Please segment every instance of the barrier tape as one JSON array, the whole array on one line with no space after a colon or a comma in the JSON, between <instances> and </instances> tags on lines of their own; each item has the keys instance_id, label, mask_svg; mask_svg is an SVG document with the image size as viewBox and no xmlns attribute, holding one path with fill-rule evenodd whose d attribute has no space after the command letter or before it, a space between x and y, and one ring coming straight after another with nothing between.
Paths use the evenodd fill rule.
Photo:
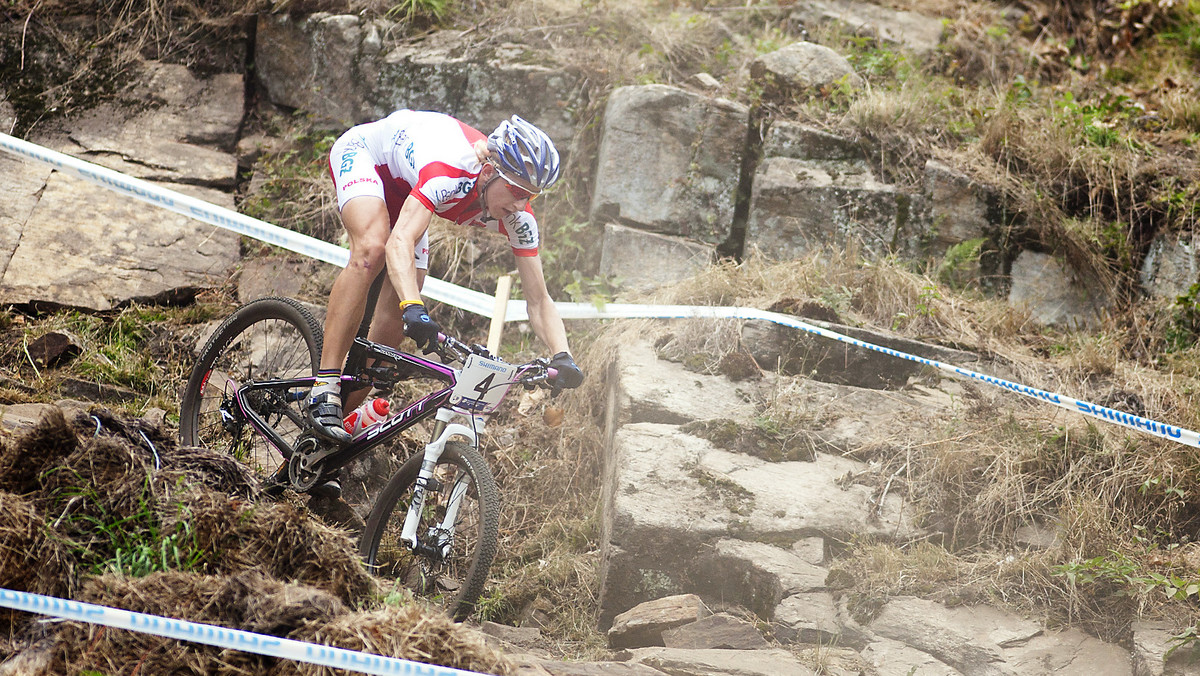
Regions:
<instances>
[{"instance_id":1,"label":"barrier tape","mask_svg":"<svg viewBox=\"0 0 1200 676\"><path fill-rule=\"evenodd\" d=\"M118 193L173 211L196 220L238 233L340 267L345 267L349 259L349 250L204 201L147 181L140 179L4 134L0 134L0 149L15 155L47 164L55 168ZM454 285L428 276L422 293L428 297L490 318L494 299L486 294Z\"/></svg>"},{"instance_id":2,"label":"barrier tape","mask_svg":"<svg viewBox=\"0 0 1200 676\"><path fill-rule=\"evenodd\" d=\"M794 328L830 339L927 365L943 371L982 382L1111 423L1191 446L1200 446L1200 433L1055 393L1027 386L865 342L801 321L795 317L749 308L609 304L602 308L584 303L555 303L563 319L672 318L706 318L759 319ZM179 193L1 133L0 150L45 163L115 191L174 211L183 215L342 267L347 264L349 252L345 249ZM488 318L492 317L496 301L492 296L457 286L428 276L422 292L430 298ZM509 301L505 321L523 321L529 318L524 301Z\"/></svg>"},{"instance_id":3,"label":"barrier tape","mask_svg":"<svg viewBox=\"0 0 1200 676\"><path fill-rule=\"evenodd\" d=\"M211 625L134 612L97 605L7 589L0 589L0 606L23 611L192 642L364 673L383 675L437 676L481 676L479 673L350 650Z\"/></svg>"}]
</instances>

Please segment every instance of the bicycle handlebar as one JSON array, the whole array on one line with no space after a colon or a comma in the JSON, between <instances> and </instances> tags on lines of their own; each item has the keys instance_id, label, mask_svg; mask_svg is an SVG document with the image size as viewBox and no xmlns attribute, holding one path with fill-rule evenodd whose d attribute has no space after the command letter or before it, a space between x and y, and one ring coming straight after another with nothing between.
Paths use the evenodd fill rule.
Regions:
<instances>
[{"instance_id":1,"label":"bicycle handlebar","mask_svg":"<svg viewBox=\"0 0 1200 676\"><path fill-rule=\"evenodd\" d=\"M447 334L438 333L434 350L444 362L455 361L462 363L472 354L491 359L496 359L486 347L477 344L469 345ZM548 366L549 362L546 358L538 358L519 367L519 375L516 382L531 390L536 386L551 389L555 387L554 382L558 375L558 370Z\"/></svg>"}]
</instances>

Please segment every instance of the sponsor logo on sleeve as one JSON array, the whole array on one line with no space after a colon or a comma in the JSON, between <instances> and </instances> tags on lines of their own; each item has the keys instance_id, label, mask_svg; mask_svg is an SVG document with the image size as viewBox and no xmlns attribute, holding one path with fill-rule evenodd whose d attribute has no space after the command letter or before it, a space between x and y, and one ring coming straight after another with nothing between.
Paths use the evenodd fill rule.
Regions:
<instances>
[{"instance_id":1,"label":"sponsor logo on sleeve","mask_svg":"<svg viewBox=\"0 0 1200 676\"><path fill-rule=\"evenodd\" d=\"M371 177L362 177L351 180L342 186L344 190L356 185L366 183L366 184L379 185L380 181Z\"/></svg>"},{"instance_id":2,"label":"sponsor logo on sleeve","mask_svg":"<svg viewBox=\"0 0 1200 676\"><path fill-rule=\"evenodd\" d=\"M343 153L340 160L339 171L339 176L345 175L347 173L352 169L354 158L357 154L357 149L351 144Z\"/></svg>"},{"instance_id":3,"label":"sponsor logo on sleeve","mask_svg":"<svg viewBox=\"0 0 1200 676\"><path fill-rule=\"evenodd\" d=\"M450 187L438 189L434 192L435 202L439 204L445 204L451 201L465 196L469 193L474 182L473 180L460 180Z\"/></svg>"},{"instance_id":4,"label":"sponsor logo on sleeve","mask_svg":"<svg viewBox=\"0 0 1200 676\"><path fill-rule=\"evenodd\" d=\"M536 245L538 238L536 225L528 220L514 219L517 223L508 223L508 229L512 234L515 239L518 246L523 247L531 247Z\"/></svg>"},{"instance_id":5,"label":"sponsor logo on sleeve","mask_svg":"<svg viewBox=\"0 0 1200 676\"><path fill-rule=\"evenodd\" d=\"M338 176L342 176L351 170L353 166L354 160L360 150L364 150L366 146L365 142L360 138L356 138L346 143L340 159Z\"/></svg>"}]
</instances>

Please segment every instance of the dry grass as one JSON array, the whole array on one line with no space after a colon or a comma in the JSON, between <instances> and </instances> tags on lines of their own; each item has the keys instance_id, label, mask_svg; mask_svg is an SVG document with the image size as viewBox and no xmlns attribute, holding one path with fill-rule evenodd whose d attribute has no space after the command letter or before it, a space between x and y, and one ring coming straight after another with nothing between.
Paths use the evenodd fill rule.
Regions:
<instances>
[{"instance_id":1,"label":"dry grass","mask_svg":"<svg viewBox=\"0 0 1200 676\"><path fill-rule=\"evenodd\" d=\"M1002 398L984 386L968 384L961 415L938 426L897 432L884 444L854 451L872 459L879 476L896 476L891 489L909 498L925 527L939 535L931 541L897 545L852 544L848 558L836 566L866 615L889 594L919 594L951 602L1000 601L1044 616L1054 623L1079 625L1108 638L1125 636L1134 614L1178 613L1189 604L1167 604L1152 584L1105 579L1093 585L1069 585L1060 565L1092 565L1108 572L1129 561L1133 577L1149 581L1151 573L1195 576L1179 559L1160 555L1190 541L1200 529L1200 462L1187 447L1024 399ZM1171 321L1169 308L1110 318L1102 331L1093 334L1053 332L1030 324L1025 314L997 301L959 295L932 279L886 262L863 262L846 253L816 255L780 264L753 258L740 265L722 265L658 293L650 300L669 303L799 307L809 302L835 309L841 323L891 328L902 334L975 351L990 360L976 370L1196 430L1200 421L1197 380L1162 360L1164 343L1147 338ZM710 365L739 341L736 329L706 320L672 327L669 348L675 355L704 355ZM775 419L788 420L798 405L810 416L821 414L783 386L763 409ZM1036 526L1056 541L1046 550L1025 550L1022 539L1029 526Z\"/></svg>"},{"instance_id":2,"label":"dry grass","mask_svg":"<svg viewBox=\"0 0 1200 676\"><path fill-rule=\"evenodd\" d=\"M0 462L0 574L5 587L55 595L152 614L185 619L496 674L513 673L505 659L444 616L411 602L405 608L355 612L349 609L377 603L379 593L345 532L327 526L287 503L258 503L254 477L232 458L196 448L178 448L165 430L96 410L67 419L54 409L33 429L4 440ZM323 668L303 667L247 653L197 646L152 636L63 622L48 632L57 674L97 670L109 673L273 673L333 673ZM121 549L134 552L140 544L180 552L174 565L187 570L142 571L143 578L114 573ZM0 647L5 657L30 637L31 615L1 614L6 641Z\"/></svg>"},{"instance_id":3,"label":"dry grass","mask_svg":"<svg viewBox=\"0 0 1200 676\"><path fill-rule=\"evenodd\" d=\"M176 572L158 573L135 579L106 575L89 581L79 600L155 615L171 617L444 666L505 676L516 671L506 659L447 618L414 605L368 612L350 612L335 596L309 587L284 583L253 569L233 576L206 576ZM341 672L319 666L177 641L152 635L67 623L55 634L55 669L60 673L100 670L109 673L174 673L237 674L332 674Z\"/></svg>"},{"instance_id":4,"label":"dry grass","mask_svg":"<svg viewBox=\"0 0 1200 676\"><path fill-rule=\"evenodd\" d=\"M599 583L599 524L601 461L604 411L608 394L601 386L615 353L613 330L593 336L573 335L573 347L586 378L584 386L551 399L540 390L521 397L517 406L507 406L490 426L484 447L504 498L500 530L500 552L492 571L497 583L480 602L481 618L524 626L541 627L548 645L566 658L596 658L604 651L603 639L596 630ZM564 423L553 427L543 420L545 410L552 408L562 409Z\"/></svg>"},{"instance_id":5,"label":"dry grass","mask_svg":"<svg viewBox=\"0 0 1200 676\"><path fill-rule=\"evenodd\" d=\"M1025 226L1018 236L1063 253L1107 287L1122 285L1148 236L1160 228L1194 226L1196 194L1186 182L1195 172L1194 154L1177 155L1167 167L1151 136L1125 118L1099 117L1100 127L1061 112L1061 93L1096 103L1111 85L1073 66L1062 28L1085 23L1086 55L1100 54L1109 2L1081 3L1104 10L1090 17L1068 2L1037 9L1029 26L1005 27L992 5L942 1L936 9L954 14L946 50L929 64L893 63L878 45L856 41L858 63L879 57L868 88L850 98L819 101L797 110L774 106L764 114L808 120L861 141L884 176L914 185L928 156L955 157L955 165L1001 190ZM897 434L887 448L871 450L881 472L899 477L894 488L918 503L947 546L927 542L898 547L856 544L841 568L865 609L885 594L916 593L952 600L1000 599L1118 635L1136 605L1112 589L1074 589L1052 567L1119 550L1149 570L1186 570L1178 559L1155 559L1152 551L1194 537L1197 525L1195 461L1184 449L1021 401L1003 409L979 395L961 420L918 434ZM1144 411L1150 417L1197 427L1195 354L1163 352L1167 309L1153 306L1141 317L1117 313L1098 335L1088 336L1042 331L1002 302L958 295L922 274L845 251L774 265L756 257L711 268L691 282L654 295L654 302L772 307L812 302L836 312L843 323L871 326L976 351L1022 383ZM526 413L511 410L494 421L487 450L505 496L499 581L483 605L491 619L542 625L564 655L593 655L600 649L595 624L601 428L606 393L586 386L553 402L530 401ZM733 2L656 5L630 0L596 3L536 0L521 6L495 2L470 15L481 48L513 38L554 50L557 60L588 75L590 104L578 114L580 133L566 145L577 158L593 155L603 97L613 86L644 82L681 83L700 70L719 76L724 94L750 101L744 66L759 53L796 38L779 30L779 17ZM285 506L269 509L201 500L193 513L208 545L227 548L237 569L257 560L280 579L313 581L333 570L342 603L351 603L366 588L341 556L303 548L312 537L341 547L339 536L304 523L303 514ZM163 55L187 32L170 33L161 22L185 11L186 5L108 3L105 10L125 31L102 33L101 44ZM692 321L659 347L669 356L700 355L696 367L713 371L737 346L736 323ZM296 223L319 221L336 238L320 156L292 155L275 159L307 167L286 185ZM486 289L501 266L499 253L448 237L434 260L446 261L443 276ZM1170 124L1198 128L1193 83L1140 96ZM623 332L645 328L627 324L575 343L591 385L600 382ZM586 213L589 178L580 166L538 214L553 222ZM111 477L140 477L147 460L107 441L87 447L110 451L120 462L95 464ZM1058 544L1039 554L1016 550L1017 529L1032 522L1057 532ZM200 7L187 25L229 27L243 9L217 4ZM9 462L0 478L33 487L41 470ZM1151 80L1188 82L1189 73L1164 57ZM551 403L565 408L567 424L553 429L540 423L540 413ZM368 639L339 614L328 633L363 643ZM47 442L37 463L55 463L83 445L76 440L68 450ZM48 7L18 3L7 11L39 23ZM1172 189L1184 192L1184 207L1172 212L1154 201ZM771 416L788 420L791 392L779 390ZM104 509L126 509L136 503L135 495L117 490ZM588 249L559 261L559 268L586 270ZM44 98L66 106L82 79ZM1096 130L1116 129L1117 143L1085 143ZM279 559L298 546L306 561L290 568ZM286 133L312 147L309 130L288 128ZM388 619L371 618L362 624L374 636ZM300 10L338 8L298 2L279 7ZM238 550L226 536L257 542ZM812 37L843 46L834 33ZM39 28L54 38L52 20ZM94 70L100 61L75 60ZM463 331L479 328L462 318Z\"/></svg>"}]
</instances>

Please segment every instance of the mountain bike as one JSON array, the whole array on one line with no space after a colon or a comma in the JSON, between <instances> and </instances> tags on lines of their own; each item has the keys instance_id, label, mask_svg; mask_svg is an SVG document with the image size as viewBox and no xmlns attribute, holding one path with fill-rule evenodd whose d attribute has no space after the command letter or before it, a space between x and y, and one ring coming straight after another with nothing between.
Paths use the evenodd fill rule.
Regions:
<instances>
[{"instance_id":1,"label":"mountain bike","mask_svg":"<svg viewBox=\"0 0 1200 676\"><path fill-rule=\"evenodd\" d=\"M349 443L340 447L310 432L303 409L320 357L323 331L311 312L294 299L273 297L259 299L239 307L209 337L189 378L181 401L180 428L182 442L228 452L257 471L267 487L307 492L368 452L383 447L420 421L433 419L429 443L403 463L375 500L360 540L360 553L376 574L391 578L445 609L456 620L466 619L482 591L498 542L499 497L494 478L478 447L484 416L496 410L513 385L550 387L557 373L543 357L521 365L508 364L481 347L441 334L434 350L441 364L366 339L382 275L368 295L368 309L348 355L342 378L342 394L369 387L387 394L401 381L422 377L436 382L432 391L354 435Z\"/></svg>"}]
</instances>

